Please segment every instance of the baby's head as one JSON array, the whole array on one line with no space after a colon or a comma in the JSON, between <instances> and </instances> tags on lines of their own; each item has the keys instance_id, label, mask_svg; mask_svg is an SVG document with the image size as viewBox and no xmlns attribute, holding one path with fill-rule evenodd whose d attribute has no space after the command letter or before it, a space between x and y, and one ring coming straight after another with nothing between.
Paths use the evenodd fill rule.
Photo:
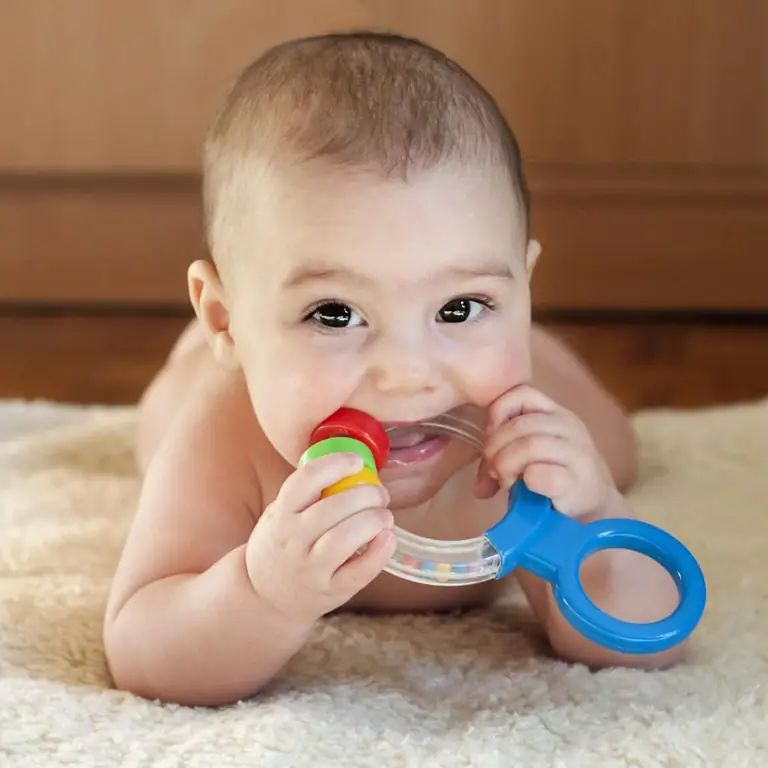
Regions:
<instances>
[{"instance_id":1,"label":"baby's head","mask_svg":"<svg viewBox=\"0 0 768 768\"><path fill-rule=\"evenodd\" d=\"M342 405L362 409L383 421L416 421L462 406L486 406L507 389L529 377L529 277L539 246L528 238L528 197L517 143L491 96L459 66L423 43L391 35L356 32L298 40L270 49L240 75L210 130L204 154L204 197L206 234L213 263L197 262L189 270L190 295L219 361L242 367L256 414L268 438L288 461L296 463L314 426Z\"/></svg>"}]
</instances>

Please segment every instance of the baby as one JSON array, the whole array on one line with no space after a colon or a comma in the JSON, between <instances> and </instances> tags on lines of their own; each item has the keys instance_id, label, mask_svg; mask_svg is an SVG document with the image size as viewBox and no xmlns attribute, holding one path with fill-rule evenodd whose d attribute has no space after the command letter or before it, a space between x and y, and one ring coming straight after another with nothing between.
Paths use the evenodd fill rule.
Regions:
<instances>
[{"instance_id":1,"label":"baby","mask_svg":"<svg viewBox=\"0 0 768 768\"><path fill-rule=\"evenodd\" d=\"M583 521L633 514L622 494L632 483L636 461L633 431L623 411L572 353L531 323L530 279L541 249L529 233L529 202L517 142L490 95L458 65L424 44L391 34L349 33L293 41L269 50L241 74L212 126L204 152L205 225L211 261L197 261L188 268L189 293L196 317L141 400L137 455L144 480L140 501L112 586L105 617L104 642L115 685L138 695L191 705L221 705L257 694L302 647L320 618L336 610L433 611L487 605L511 579L518 582L557 655L571 662L656 667L677 662L683 647L653 656L626 656L594 645L563 620L547 584L526 572L476 585L449 588L414 584L383 572L397 542L393 525L441 540L476 536L504 516L509 486L519 477L566 514ZM323 499L321 490L362 467L356 455L330 455L296 468L316 425L344 405L364 411L386 424L418 422L450 411L475 422L487 435L483 457L469 454L465 443L407 434L393 443L390 464L380 473L384 486L362 485ZM597 605L621 619L646 622L666 617L678 603L673 582L657 564L629 552L615 551L593 557L582 570L584 588Z\"/></svg>"}]
</instances>

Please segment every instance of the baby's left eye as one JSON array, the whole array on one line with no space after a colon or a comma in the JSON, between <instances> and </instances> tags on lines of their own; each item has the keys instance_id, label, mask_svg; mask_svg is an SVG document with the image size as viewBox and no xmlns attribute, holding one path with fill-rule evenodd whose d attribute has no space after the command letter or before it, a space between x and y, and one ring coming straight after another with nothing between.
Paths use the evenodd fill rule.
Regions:
<instances>
[{"instance_id":1,"label":"baby's left eye","mask_svg":"<svg viewBox=\"0 0 768 768\"><path fill-rule=\"evenodd\" d=\"M485 310L489 308L489 305L481 300L466 298L457 298L446 303L438 312L438 318L440 322L451 323L462 323L474 320L479 315Z\"/></svg>"}]
</instances>

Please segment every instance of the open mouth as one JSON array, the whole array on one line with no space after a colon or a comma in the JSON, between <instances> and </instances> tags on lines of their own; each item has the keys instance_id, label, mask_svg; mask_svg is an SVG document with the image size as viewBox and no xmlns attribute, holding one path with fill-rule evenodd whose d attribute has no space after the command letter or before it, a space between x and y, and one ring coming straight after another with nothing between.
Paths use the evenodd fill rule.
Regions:
<instances>
[{"instance_id":1,"label":"open mouth","mask_svg":"<svg viewBox=\"0 0 768 768\"><path fill-rule=\"evenodd\" d=\"M387 467L403 467L424 462L440 454L449 441L449 437L428 427L417 424L392 426L389 430L390 449Z\"/></svg>"},{"instance_id":2,"label":"open mouth","mask_svg":"<svg viewBox=\"0 0 768 768\"><path fill-rule=\"evenodd\" d=\"M454 439L466 444L476 454L482 451L484 441L483 416L467 408L458 408L419 421L403 422L383 422L382 425L387 433L390 447L387 468L396 468L415 467L437 458Z\"/></svg>"}]
</instances>

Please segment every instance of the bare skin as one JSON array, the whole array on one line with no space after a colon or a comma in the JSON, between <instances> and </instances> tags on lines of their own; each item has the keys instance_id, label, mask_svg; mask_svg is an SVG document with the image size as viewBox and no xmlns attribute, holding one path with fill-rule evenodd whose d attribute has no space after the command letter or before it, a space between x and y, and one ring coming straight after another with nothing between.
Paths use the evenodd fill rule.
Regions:
<instances>
[{"instance_id":1,"label":"bare skin","mask_svg":"<svg viewBox=\"0 0 768 768\"><path fill-rule=\"evenodd\" d=\"M202 571L211 564L242 545L256 521L251 512L273 500L291 468L269 447L251 411L242 377L222 370L215 362L196 320L189 328L142 398L139 411L137 461L144 474L157 459L155 476L175 462L175 454L186 439L210 447L210 452L188 456L190 467L178 470L193 477L203 469L207 459L216 460L216 472L201 489L200 506L182 510L169 502L169 528L177 519L179 527L193 532L197 517L204 531L205 505L215 503L220 514L216 540L194 537L186 551L183 571ZM619 490L631 487L636 472L636 449L631 423L615 401L571 352L544 330L533 327L534 384L542 391L566 403L589 425L610 466ZM464 588L438 589L399 580L383 572L346 604L349 610L396 611L447 610L489 604L505 585L494 581ZM257 691L269 679L254 679L252 687L242 675L244 685L228 686L210 695L191 687L171 688L170 698L193 704L201 702L216 705ZM231 609L240 624L253 602L245 575L240 573L241 566L232 562L209 587L214 594L218 587L232 589L231 578L240 586L231 590ZM285 633L279 643L286 651L277 655L276 666L281 666L301 647L308 633L300 631L292 644L290 623L266 622L263 611L253 611L253 636L276 625ZM109 615L113 616L127 592L163 576L169 565L162 564L163 571L149 567L123 576L123 590L113 593ZM163 696L160 674L141 679L117 679L128 687L148 696ZM468 535L474 535L499 517L494 512L479 519ZM258 478L250 461L235 461L235 457L260 454ZM212 656L202 653L197 661L205 668ZM222 673L218 663L205 674L212 677ZM186 536L178 534L179 548L185 544ZM157 458L162 443L166 451ZM217 609L225 613L225 604Z\"/></svg>"},{"instance_id":2,"label":"bare skin","mask_svg":"<svg viewBox=\"0 0 768 768\"><path fill-rule=\"evenodd\" d=\"M302 647L319 618L336 610L431 611L483 605L496 598L503 582L448 589L411 584L381 571L394 549L393 525L443 539L479 535L505 512L505 488L518 475L562 495L562 512L584 518L632 515L622 494L635 480L635 437L625 412L568 348L540 328L527 326L525 267L535 263L536 247L512 260L516 277L483 279L499 298L498 317L470 330L466 348L456 329L421 330L419 304L455 245L464 253L484 253L507 236L509 212L483 174L478 182L446 174L402 190L386 185L364 200L358 187L349 187L356 214L352 216L342 183L329 196L309 185L306 200L296 191L268 219L277 234L261 233L274 252L280 246L282 258L251 264L237 285L260 285L260 301L241 304L207 264L190 269L190 293L198 318L184 333L140 403L137 457L144 481L140 504L114 580L106 612L104 638L111 671L117 687L148 697L194 705L219 705L257 694ZM525 412L535 412L543 432L563 429L564 459L548 459L545 433L520 442L498 427L494 455L487 458L502 487L474 464L456 463L436 489L393 475L386 489L366 485L318 502L321 489L354 471L350 457L330 457L295 471L295 457L308 426L344 404L406 420L457 406L469 401L506 423L505 409L520 412L513 422L526 424ZM334 241L333 254L351 254L338 270L359 264L359 253L370 253L368 268L379 272L358 298L368 320L330 338L291 320L292 293L280 294L283 272L292 266L292 251L279 240L285 230L312 243ZM584 589L601 608L625 620L652 621L670 613L677 595L657 566L618 555L610 564L593 557L583 574ZM573 631L558 612L547 585L526 573L516 576L560 657L593 665L665 666L678 660L683 650L633 658L601 649ZM445 210L466 210L466 199L477 202L467 221L445 220ZM346 393L319 381L329 367L347 373L338 379ZM358 347L369 327L379 346ZM357 293L340 285L319 294ZM410 247L424 255L417 261L408 256ZM350 557L365 543L369 546L361 557ZM492 363L510 360L504 371ZM253 403L264 403L263 419Z\"/></svg>"}]
</instances>

